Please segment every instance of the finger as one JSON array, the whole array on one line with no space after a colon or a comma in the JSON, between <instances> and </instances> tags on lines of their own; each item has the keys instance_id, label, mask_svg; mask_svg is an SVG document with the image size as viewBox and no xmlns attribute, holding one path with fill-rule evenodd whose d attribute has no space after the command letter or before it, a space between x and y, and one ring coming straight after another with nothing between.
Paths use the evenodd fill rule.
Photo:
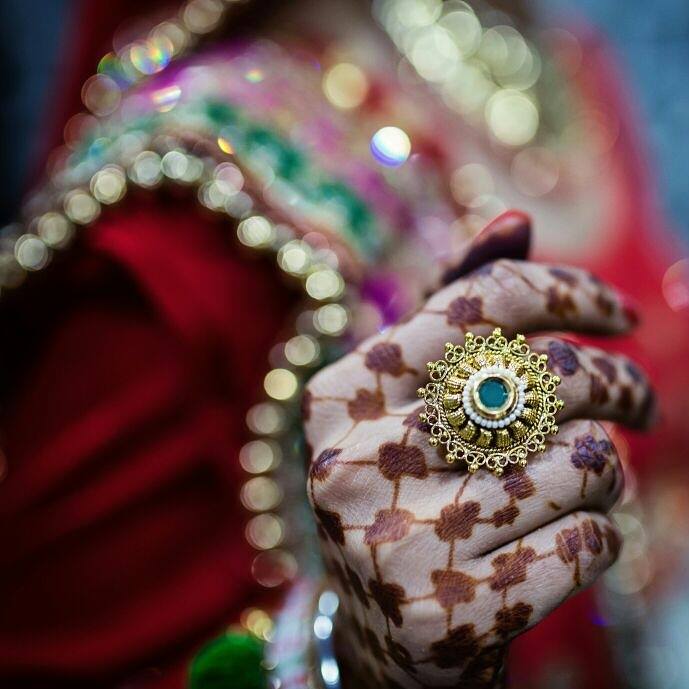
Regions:
<instances>
[{"instance_id":1,"label":"finger","mask_svg":"<svg viewBox=\"0 0 689 689\"><path fill-rule=\"evenodd\" d=\"M383 397L387 406L394 406L409 400L418 386L426 381L426 362L443 356L445 341L459 342L468 329L478 335L488 335L498 324L508 336L542 330L569 330L615 334L626 332L636 323L636 317L620 294L581 269L556 267L534 263L500 260L441 290L411 320L365 342L352 353L316 376L310 384L311 393L318 398L333 395L352 399L362 389Z\"/></svg>"},{"instance_id":2,"label":"finger","mask_svg":"<svg viewBox=\"0 0 689 689\"><path fill-rule=\"evenodd\" d=\"M621 536L609 518L594 512L578 512L558 519L523 538L481 558L476 572L471 572L474 578L487 582L491 589L502 594L502 604L494 614L493 632L496 641L505 642L539 622L574 593L589 586L616 560L621 544Z\"/></svg>"},{"instance_id":3,"label":"finger","mask_svg":"<svg viewBox=\"0 0 689 689\"><path fill-rule=\"evenodd\" d=\"M364 363L372 372L382 376L386 389L395 400L408 398L426 378L425 362L442 357L446 341L461 341L463 334L470 329L475 334L488 335L495 326L501 326L506 335L552 329L615 334L627 331L635 322L620 294L581 269L565 269L539 264L501 260L438 292L413 319L395 329L387 339L383 336L364 352ZM396 370L391 366L390 353L399 351L399 364ZM407 375L390 375L404 371Z\"/></svg>"},{"instance_id":4,"label":"finger","mask_svg":"<svg viewBox=\"0 0 689 689\"><path fill-rule=\"evenodd\" d=\"M528 257L531 241L531 221L528 215L516 210L508 210L495 218L456 255L449 260L446 267L441 276L441 287L447 285L477 269L493 261L500 259L524 260Z\"/></svg>"},{"instance_id":5,"label":"finger","mask_svg":"<svg viewBox=\"0 0 689 689\"><path fill-rule=\"evenodd\" d=\"M531 339L529 343L533 351L548 355L548 369L560 376L561 382L556 392L565 404L558 417L559 421L577 418L589 418L615 421L635 428L647 428L655 420L657 409L655 395L645 374L625 356L610 353L594 347L582 346L558 337L540 337Z\"/></svg>"},{"instance_id":6,"label":"finger","mask_svg":"<svg viewBox=\"0 0 689 689\"><path fill-rule=\"evenodd\" d=\"M489 552L502 545L511 542L568 513L583 510L607 513L618 500L624 485L623 471L615 448L603 426L597 422L576 420L564 424L556 438L550 441L546 451L529 459L526 469L515 469L498 478L488 472L473 475L463 490L461 504L475 503L481 506L476 516L472 539L467 545L457 544L458 557L472 557L480 553Z\"/></svg>"}]
</instances>

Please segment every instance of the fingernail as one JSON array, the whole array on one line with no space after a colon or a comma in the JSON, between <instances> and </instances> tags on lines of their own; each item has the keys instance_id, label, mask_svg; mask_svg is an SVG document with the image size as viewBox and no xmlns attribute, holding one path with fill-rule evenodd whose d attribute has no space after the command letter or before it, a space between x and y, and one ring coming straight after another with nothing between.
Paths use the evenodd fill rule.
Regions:
<instances>
[{"instance_id":1,"label":"fingernail","mask_svg":"<svg viewBox=\"0 0 689 689\"><path fill-rule=\"evenodd\" d=\"M443 275L442 282L445 285L467 274L488 263L501 258L523 260L528 257L531 237L531 221L529 215L517 210L508 210L498 216L485 227L472 241L466 254L457 266L450 269Z\"/></svg>"}]
</instances>

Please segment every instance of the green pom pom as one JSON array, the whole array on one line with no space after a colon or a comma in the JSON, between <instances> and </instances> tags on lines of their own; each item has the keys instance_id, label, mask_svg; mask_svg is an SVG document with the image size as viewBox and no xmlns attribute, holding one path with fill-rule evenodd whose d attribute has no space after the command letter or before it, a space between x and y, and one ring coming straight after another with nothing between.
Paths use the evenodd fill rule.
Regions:
<instances>
[{"instance_id":1,"label":"green pom pom","mask_svg":"<svg viewBox=\"0 0 689 689\"><path fill-rule=\"evenodd\" d=\"M263 654L263 644L255 637L247 633L229 631L202 648L191 663L189 679L189 689L266 689L267 683L265 672L262 666Z\"/></svg>"}]
</instances>

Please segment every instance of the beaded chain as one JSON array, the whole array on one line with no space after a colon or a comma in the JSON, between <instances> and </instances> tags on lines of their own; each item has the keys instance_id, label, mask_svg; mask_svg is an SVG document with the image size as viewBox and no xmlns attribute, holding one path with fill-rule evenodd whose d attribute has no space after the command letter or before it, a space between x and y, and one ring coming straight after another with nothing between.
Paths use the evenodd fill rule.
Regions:
<instances>
[{"instance_id":1,"label":"beaded chain","mask_svg":"<svg viewBox=\"0 0 689 689\"><path fill-rule=\"evenodd\" d=\"M108 133L109 137L85 142L84 151L69 170L53 178L52 193L33 201L34 207L45 206L28 226L34 230L15 237L13 263L5 259L5 285L17 285L25 273L43 269L54 252L67 248L77 228L92 225L107 208L123 201L130 185L152 191L168 184L194 188L200 205L235 222L238 242L253 250L272 254L280 270L301 288L306 303L293 329L295 334L270 354L272 367L263 379L267 399L249 409L246 425L256 437L241 449L239 460L248 477L240 491L241 502L253 515L246 525L246 539L258 551L251 568L256 582L271 589L294 577L298 565L293 555L278 546L285 540L285 519L276 513L285 496L298 499L301 461L279 470L283 455L300 456L298 391L315 366L331 357L332 340L346 330L350 312L341 302L345 293L345 280L340 270L332 234L318 234L306 224L292 225L277 220L275 210L267 207L258 192L260 181L239 156L225 151L216 143L230 122L239 130L240 116L225 104L210 101L175 113L175 131L184 131L184 139L174 137L163 112ZM318 196L334 183L306 169L301 174L304 193ZM278 172L296 153L276 135L272 134L273 163ZM253 126L232 139L235 147L250 147L243 139L260 136L265 153L267 131ZM339 194L358 204L353 192L338 186ZM291 530L295 544L300 542L300 531ZM361 232L360 222L344 232ZM269 474L280 473L280 482ZM4 240L12 238L6 230Z\"/></svg>"},{"instance_id":2,"label":"beaded chain","mask_svg":"<svg viewBox=\"0 0 689 689\"><path fill-rule=\"evenodd\" d=\"M45 206L29 225L34 231L15 236L13 263L5 259L5 286L17 286L25 274L46 268L53 254L68 247L78 228L92 225L108 208L122 202L131 186L153 191L169 184L194 189L200 206L227 217L235 224L238 243L252 250L273 256L280 271L302 289L304 305L293 328L294 335L270 352L271 368L264 378L265 400L248 409L246 424L255 437L240 450L239 461L247 477L240 490L240 499L250 516L245 526L246 541L257 551L250 569L257 584L273 589L295 579L301 564L311 562L314 577L319 573L314 554L316 549L310 534L304 532L310 522L295 506L304 505L301 437L299 419L299 390L316 366L334 357L337 339L348 329L349 307L342 303L345 293L345 280L338 268L338 254L330 248L333 237L313 232L307 225L291 226L279 221L257 192L258 179L239 157L228 152L229 143L219 135L230 121L236 125L242 119L225 104L210 101L176 113L175 126L183 123L184 141L171 137L164 113L108 133L110 145L86 140L84 152L63 176L54 176L52 193L33 201L34 207ZM273 621L263 610L251 608L241 614L241 624L256 637L267 641L273 637ZM294 153L277 135L272 135L276 166ZM331 182L303 173L315 189ZM232 139L238 148L243 137ZM12 239L6 229L3 240Z\"/></svg>"}]
</instances>

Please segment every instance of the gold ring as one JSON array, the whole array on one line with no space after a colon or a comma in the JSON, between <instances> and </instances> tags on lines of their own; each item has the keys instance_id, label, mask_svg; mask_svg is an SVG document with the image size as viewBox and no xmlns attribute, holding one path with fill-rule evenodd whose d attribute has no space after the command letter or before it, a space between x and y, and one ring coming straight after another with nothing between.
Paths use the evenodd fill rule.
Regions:
<instances>
[{"instance_id":1,"label":"gold ring","mask_svg":"<svg viewBox=\"0 0 689 689\"><path fill-rule=\"evenodd\" d=\"M526 466L528 455L545 451L545 438L558 432L554 416L565 405L555 394L561 379L547 369L548 355L532 353L522 334L509 341L497 327L490 336L484 338L468 332L463 345L446 344L444 358L427 364L431 380L416 392L425 402L425 409L419 419L429 427L431 447L443 447L448 464L464 459L471 473L484 466L500 477L507 465Z\"/></svg>"}]
</instances>

